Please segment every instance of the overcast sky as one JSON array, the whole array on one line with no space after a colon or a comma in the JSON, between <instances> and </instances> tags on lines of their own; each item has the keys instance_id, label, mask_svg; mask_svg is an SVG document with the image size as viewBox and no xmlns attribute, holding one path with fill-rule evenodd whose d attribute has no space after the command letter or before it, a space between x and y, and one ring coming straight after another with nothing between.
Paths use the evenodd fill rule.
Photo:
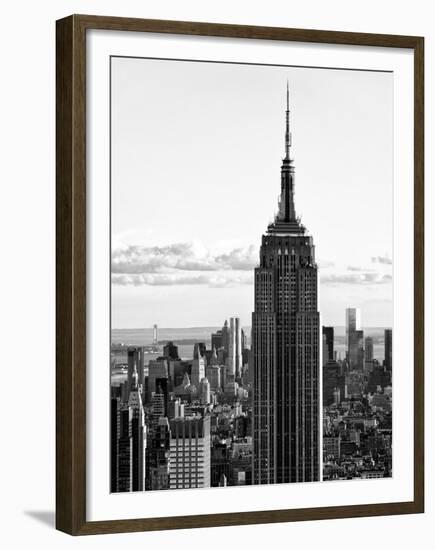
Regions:
<instances>
[{"instance_id":1,"label":"overcast sky","mask_svg":"<svg viewBox=\"0 0 435 550\"><path fill-rule=\"evenodd\" d=\"M280 166L284 151L285 111L285 90L287 78L290 86L291 130L293 135L292 155L296 172L295 209L314 239L320 279L319 298L323 324L343 325L345 307L361 307L363 326L392 326L392 192L393 74L387 73L142 59L112 58L112 327L117 328L149 327L156 322L163 327L215 326L230 316L240 316L243 325L250 325L253 306L253 269L256 264L261 237L276 211L280 185Z\"/></svg>"}]
</instances>

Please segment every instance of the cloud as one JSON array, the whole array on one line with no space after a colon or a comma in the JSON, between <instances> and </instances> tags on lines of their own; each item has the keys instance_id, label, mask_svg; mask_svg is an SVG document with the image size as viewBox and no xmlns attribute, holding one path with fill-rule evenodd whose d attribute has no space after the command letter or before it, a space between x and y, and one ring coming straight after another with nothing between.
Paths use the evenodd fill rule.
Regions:
<instances>
[{"instance_id":1,"label":"cloud","mask_svg":"<svg viewBox=\"0 0 435 550\"><path fill-rule=\"evenodd\" d=\"M364 271L366 272L337 274L329 274L321 277L321 283L326 284L344 284L359 285L382 284L389 283L392 279L391 275L383 275L379 273L371 271Z\"/></svg>"},{"instance_id":2,"label":"cloud","mask_svg":"<svg viewBox=\"0 0 435 550\"><path fill-rule=\"evenodd\" d=\"M166 273L173 270L188 271L211 271L234 270L250 271L254 268L258 261L256 249L253 245L243 248L236 248L220 255L214 255L198 244L192 243L178 243L166 246L158 247L129 246L125 248L115 249L112 254L112 273L123 274L139 274Z\"/></svg>"},{"instance_id":3,"label":"cloud","mask_svg":"<svg viewBox=\"0 0 435 550\"><path fill-rule=\"evenodd\" d=\"M373 263L377 263L385 265L392 265L392 259L387 256L374 256L376 257L372 257L371 260Z\"/></svg>"},{"instance_id":4,"label":"cloud","mask_svg":"<svg viewBox=\"0 0 435 550\"><path fill-rule=\"evenodd\" d=\"M112 283L118 285L131 285L135 286L144 285L159 286L182 285L208 285L216 288L248 284L253 284L253 270L258 262L258 250L253 246L233 248L226 252L212 253L199 243L194 243L177 243L165 246L148 247L133 245L117 248L112 251Z\"/></svg>"},{"instance_id":5,"label":"cloud","mask_svg":"<svg viewBox=\"0 0 435 550\"><path fill-rule=\"evenodd\" d=\"M253 244L245 248L236 248L227 253L216 256L217 263L226 266L226 269L241 270L251 270L258 265L258 253L257 249Z\"/></svg>"},{"instance_id":6,"label":"cloud","mask_svg":"<svg viewBox=\"0 0 435 550\"><path fill-rule=\"evenodd\" d=\"M184 275L181 272L172 274L112 274L112 283L117 285L126 286L140 286L144 285L155 286L194 285L206 285L216 288L224 288L243 285L249 285L253 283L253 273L231 274L222 273L220 274L212 273Z\"/></svg>"}]
</instances>

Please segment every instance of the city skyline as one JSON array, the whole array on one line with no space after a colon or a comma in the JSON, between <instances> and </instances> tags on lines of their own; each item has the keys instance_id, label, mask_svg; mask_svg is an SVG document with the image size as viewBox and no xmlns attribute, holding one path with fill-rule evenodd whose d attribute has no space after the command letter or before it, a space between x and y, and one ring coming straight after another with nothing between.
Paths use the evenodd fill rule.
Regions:
<instances>
[{"instance_id":1,"label":"city skyline","mask_svg":"<svg viewBox=\"0 0 435 550\"><path fill-rule=\"evenodd\" d=\"M320 277L319 296L323 324L343 325L342 312L349 304L362 308L367 326L392 326L392 259L391 210L384 205L391 203L391 142L392 76L386 73L349 75L346 71L272 67L221 66L217 64L121 59L112 59L112 126L113 130L112 201L112 248L113 254L112 327L131 328L157 323L161 326L217 326L228 313L240 317L247 326L252 309L253 271L259 252L255 237L271 219L277 198L272 182L282 150L282 132L278 132L283 106L283 87L289 78L291 109L294 113L294 147L297 158L296 194L303 223L319 235L316 243ZM337 209L339 204L351 204L356 193L359 197L354 209ZM356 167L370 163L370 180ZM168 216L177 228L175 240L173 230L162 221ZM181 130L189 123L193 126L186 141ZM312 185L316 185L316 201L311 200ZM233 304L233 311L225 312L225 302ZM195 299L194 313L187 307ZM352 132L352 144L345 136Z\"/></svg>"}]
</instances>

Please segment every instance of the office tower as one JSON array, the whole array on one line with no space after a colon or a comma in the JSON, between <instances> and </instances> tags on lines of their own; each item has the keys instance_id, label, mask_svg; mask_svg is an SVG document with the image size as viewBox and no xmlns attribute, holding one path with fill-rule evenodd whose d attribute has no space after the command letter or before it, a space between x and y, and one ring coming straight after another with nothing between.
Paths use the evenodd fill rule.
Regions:
<instances>
[{"instance_id":1,"label":"office tower","mask_svg":"<svg viewBox=\"0 0 435 550\"><path fill-rule=\"evenodd\" d=\"M373 360L373 338L369 336L365 338L365 362L372 362Z\"/></svg>"},{"instance_id":2,"label":"office tower","mask_svg":"<svg viewBox=\"0 0 435 550\"><path fill-rule=\"evenodd\" d=\"M375 366L370 374L366 387L370 393L374 393L383 388L391 385L391 371L387 370L386 366Z\"/></svg>"},{"instance_id":3,"label":"office tower","mask_svg":"<svg viewBox=\"0 0 435 550\"><path fill-rule=\"evenodd\" d=\"M247 345L247 341L245 333L243 329L241 329L241 346L242 354L243 356L243 351L245 350Z\"/></svg>"},{"instance_id":4,"label":"office tower","mask_svg":"<svg viewBox=\"0 0 435 550\"><path fill-rule=\"evenodd\" d=\"M322 335L325 340L325 346L326 358L324 353L323 355L323 361L325 365L329 361L334 361L334 327L322 326Z\"/></svg>"},{"instance_id":5,"label":"office tower","mask_svg":"<svg viewBox=\"0 0 435 550\"><path fill-rule=\"evenodd\" d=\"M206 367L205 372L206 370L206 376L210 384L210 386L211 390L215 391L219 391L221 388L221 370L219 366L217 365L211 365Z\"/></svg>"},{"instance_id":6,"label":"office tower","mask_svg":"<svg viewBox=\"0 0 435 550\"><path fill-rule=\"evenodd\" d=\"M128 402L130 390L130 387L128 379L121 383L121 402L125 404L129 403Z\"/></svg>"},{"instance_id":7,"label":"office tower","mask_svg":"<svg viewBox=\"0 0 435 550\"><path fill-rule=\"evenodd\" d=\"M120 421L120 433L118 443L118 469L117 492L128 492L132 491L133 465L132 423L132 409L127 405L122 405L119 413Z\"/></svg>"},{"instance_id":8,"label":"office tower","mask_svg":"<svg viewBox=\"0 0 435 550\"><path fill-rule=\"evenodd\" d=\"M168 360L162 357L155 360L150 360L148 366L148 398L151 398L152 394L156 392L156 383L157 379L168 379L169 375L169 367Z\"/></svg>"},{"instance_id":9,"label":"office tower","mask_svg":"<svg viewBox=\"0 0 435 550\"><path fill-rule=\"evenodd\" d=\"M131 426L132 448L132 491L143 491L145 487L145 469L146 447L146 432L145 417L140 392L139 392L137 371L135 370L133 374L132 385L130 392L128 405L132 413Z\"/></svg>"},{"instance_id":10,"label":"office tower","mask_svg":"<svg viewBox=\"0 0 435 550\"><path fill-rule=\"evenodd\" d=\"M312 481L319 480L320 466L319 431L320 427L319 392L320 330L317 300L317 271L313 240L296 216L294 202L294 170L293 161L290 157L289 98L287 86L285 153L281 168L281 194L278 213L262 238L259 267L255 268L255 310L252 317L252 344L254 368L253 407L253 457L252 480L253 484Z\"/></svg>"},{"instance_id":11,"label":"office tower","mask_svg":"<svg viewBox=\"0 0 435 550\"><path fill-rule=\"evenodd\" d=\"M117 492L118 468L118 443L120 436L120 399L111 397L111 454L110 459L111 479L110 492Z\"/></svg>"},{"instance_id":12,"label":"office tower","mask_svg":"<svg viewBox=\"0 0 435 550\"><path fill-rule=\"evenodd\" d=\"M236 317L230 318L229 341L229 348L227 360L228 370L228 374L233 375L236 379L240 379L242 366L242 347L241 330L240 319Z\"/></svg>"},{"instance_id":13,"label":"office tower","mask_svg":"<svg viewBox=\"0 0 435 550\"><path fill-rule=\"evenodd\" d=\"M161 418L166 416L165 396L159 384L157 391L152 394L150 406L150 419L149 423L152 427L156 426Z\"/></svg>"},{"instance_id":14,"label":"office tower","mask_svg":"<svg viewBox=\"0 0 435 550\"><path fill-rule=\"evenodd\" d=\"M322 366L324 366L327 364L328 360L327 342L326 335L324 334L322 334Z\"/></svg>"},{"instance_id":15,"label":"office tower","mask_svg":"<svg viewBox=\"0 0 435 550\"><path fill-rule=\"evenodd\" d=\"M225 320L224 325L221 329L211 335L211 346L216 348L216 353L221 352L220 363L224 364L227 358L229 353L230 331L227 320Z\"/></svg>"},{"instance_id":16,"label":"office tower","mask_svg":"<svg viewBox=\"0 0 435 550\"><path fill-rule=\"evenodd\" d=\"M334 401L334 391L339 388L340 391L340 399L344 400L346 396L346 380L345 375L342 375L340 365L334 361L327 363L323 368L323 382L322 386L323 394L323 406L330 406Z\"/></svg>"},{"instance_id":17,"label":"office tower","mask_svg":"<svg viewBox=\"0 0 435 550\"><path fill-rule=\"evenodd\" d=\"M127 351L127 362L128 366L127 373L128 386L128 390L130 390L132 383L132 379L134 370L136 366L136 348L134 347L129 347Z\"/></svg>"},{"instance_id":18,"label":"office tower","mask_svg":"<svg viewBox=\"0 0 435 550\"><path fill-rule=\"evenodd\" d=\"M175 360L179 360L178 351L178 347L171 341L170 340L163 348L163 356L168 359Z\"/></svg>"},{"instance_id":19,"label":"office tower","mask_svg":"<svg viewBox=\"0 0 435 550\"><path fill-rule=\"evenodd\" d=\"M216 366L219 364L215 346L212 347L212 352L210 360L210 365L212 366Z\"/></svg>"},{"instance_id":20,"label":"office tower","mask_svg":"<svg viewBox=\"0 0 435 550\"><path fill-rule=\"evenodd\" d=\"M348 344L349 334L354 331L360 330L361 324L361 319L360 312L359 308L348 308L345 310L346 318L346 322L345 326L346 330L346 339ZM347 347L349 347L348 345L347 343Z\"/></svg>"},{"instance_id":21,"label":"office tower","mask_svg":"<svg viewBox=\"0 0 435 550\"><path fill-rule=\"evenodd\" d=\"M153 345L157 345L158 343L158 328L157 324L154 324L153 327Z\"/></svg>"},{"instance_id":22,"label":"office tower","mask_svg":"<svg viewBox=\"0 0 435 550\"><path fill-rule=\"evenodd\" d=\"M357 308L347 308L345 312L346 316L345 320L346 342L346 348L347 358L350 370L359 369L363 369L364 355L364 339L363 332L361 329L360 310Z\"/></svg>"},{"instance_id":23,"label":"office tower","mask_svg":"<svg viewBox=\"0 0 435 550\"><path fill-rule=\"evenodd\" d=\"M353 333L351 340L351 353L350 357L352 358L351 362L351 366L356 369L363 370L364 366L364 359L365 355L364 346L364 334L363 330L358 330Z\"/></svg>"},{"instance_id":24,"label":"office tower","mask_svg":"<svg viewBox=\"0 0 435 550\"><path fill-rule=\"evenodd\" d=\"M169 360L169 364L168 366L170 383L171 387L175 387L182 383L183 378L185 373L188 366L188 362L180 360Z\"/></svg>"},{"instance_id":25,"label":"office tower","mask_svg":"<svg viewBox=\"0 0 435 550\"><path fill-rule=\"evenodd\" d=\"M162 416L167 416L167 410L169 399L169 382L168 378L164 377L166 378L157 378L156 381L156 393L160 393L163 395L164 409L164 415Z\"/></svg>"},{"instance_id":26,"label":"office tower","mask_svg":"<svg viewBox=\"0 0 435 550\"><path fill-rule=\"evenodd\" d=\"M169 458L170 436L170 429L167 417L161 417L149 438L149 444L147 448L147 460L146 465L147 469L146 484L146 490L162 490L169 489Z\"/></svg>"},{"instance_id":27,"label":"office tower","mask_svg":"<svg viewBox=\"0 0 435 550\"><path fill-rule=\"evenodd\" d=\"M390 371L392 370L392 329L385 329L384 334L384 364L387 370Z\"/></svg>"},{"instance_id":28,"label":"office tower","mask_svg":"<svg viewBox=\"0 0 435 550\"><path fill-rule=\"evenodd\" d=\"M190 380L192 385L196 386L197 390L199 389L199 385L201 380L205 377L205 363L204 358L201 352L201 344L195 344L194 351L194 358L192 363L192 367Z\"/></svg>"},{"instance_id":29,"label":"office tower","mask_svg":"<svg viewBox=\"0 0 435 550\"><path fill-rule=\"evenodd\" d=\"M217 350L223 347L223 340L222 329L220 329L213 333L211 335L211 347L216 349Z\"/></svg>"},{"instance_id":30,"label":"office tower","mask_svg":"<svg viewBox=\"0 0 435 550\"><path fill-rule=\"evenodd\" d=\"M174 489L210 487L210 416L205 417L194 416L190 417L172 419L170 422L170 488Z\"/></svg>"},{"instance_id":31,"label":"office tower","mask_svg":"<svg viewBox=\"0 0 435 550\"><path fill-rule=\"evenodd\" d=\"M194 344L194 348L193 357L194 359L199 357L199 355L202 357L204 357L206 353L207 349L205 343L203 342L198 342Z\"/></svg>"},{"instance_id":32,"label":"office tower","mask_svg":"<svg viewBox=\"0 0 435 550\"><path fill-rule=\"evenodd\" d=\"M139 347L129 346L127 351L128 371L127 370L128 389L130 390L132 383L132 377L135 368L138 375L138 381L139 387L144 387L144 376L145 360L144 347Z\"/></svg>"},{"instance_id":33,"label":"office tower","mask_svg":"<svg viewBox=\"0 0 435 550\"><path fill-rule=\"evenodd\" d=\"M200 403L206 405L210 403L210 384L207 378L205 376L200 382L200 393L199 391L200 397Z\"/></svg>"}]
</instances>

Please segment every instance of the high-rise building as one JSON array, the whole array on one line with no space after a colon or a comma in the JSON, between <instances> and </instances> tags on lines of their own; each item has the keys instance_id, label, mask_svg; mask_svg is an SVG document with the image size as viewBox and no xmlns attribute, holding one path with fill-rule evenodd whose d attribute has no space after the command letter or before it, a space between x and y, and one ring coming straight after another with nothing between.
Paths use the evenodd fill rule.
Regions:
<instances>
[{"instance_id":1,"label":"high-rise building","mask_svg":"<svg viewBox=\"0 0 435 550\"><path fill-rule=\"evenodd\" d=\"M120 436L120 399L112 397L111 400L111 454L110 458L111 478L110 492L117 492L118 478L118 444Z\"/></svg>"},{"instance_id":2,"label":"high-rise building","mask_svg":"<svg viewBox=\"0 0 435 550\"><path fill-rule=\"evenodd\" d=\"M217 366L219 364L215 346L213 346L211 355L209 365L213 366Z\"/></svg>"},{"instance_id":3,"label":"high-rise building","mask_svg":"<svg viewBox=\"0 0 435 550\"><path fill-rule=\"evenodd\" d=\"M148 368L148 399L151 399L152 394L156 392L157 386L157 379L168 379L169 375L169 365L167 359L163 357L157 359L149 361Z\"/></svg>"},{"instance_id":4,"label":"high-rise building","mask_svg":"<svg viewBox=\"0 0 435 550\"><path fill-rule=\"evenodd\" d=\"M193 357L195 359L199 357L199 356L204 357L206 353L206 346L204 342L198 342L194 344L194 348Z\"/></svg>"},{"instance_id":5,"label":"high-rise building","mask_svg":"<svg viewBox=\"0 0 435 550\"><path fill-rule=\"evenodd\" d=\"M170 477L169 481L171 489L197 488L202 487L210 487L210 417L191 416L191 417L177 418L170 420L170 462L169 473Z\"/></svg>"},{"instance_id":6,"label":"high-rise building","mask_svg":"<svg viewBox=\"0 0 435 550\"><path fill-rule=\"evenodd\" d=\"M216 331L216 332L211 334L211 347L216 349L217 350L223 347L223 340L222 331L221 329Z\"/></svg>"},{"instance_id":7,"label":"high-rise building","mask_svg":"<svg viewBox=\"0 0 435 550\"><path fill-rule=\"evenodd\" d=\"M207 378L205 376L200 382L200 400L201 404L206 405L210 403L210 384Z\"/></svg>"},{"instance_id":8,"label":"high-rise building","mask_svg":"<svg viewBox=\"0 0 435 550\"><path fill-rule=\"evenodd\" d=\"M357 330L352 333L350 340L351 344L350 353L350 364L351 368L359 370L363 370L364 366L364 359L365 355L364 344L364 334L363 330Z\"/></svg>"},{"instance_id":9,"label":"high-rise building","mask_svg":"<svg viewBox=\"0 0 435 550\"><path fill-rule=\"evenodd\" d=\"M346 318L346 322L345 326L346 330L346 338L347 342L348 342L349 334L353 331L360 330L361 326L361 317L359 308L348 308L345 310Z\"/></svg>"},{"instance_id":10,"label":"high-rise building","mask_svg":"<svg viewBox=\"0 0 435 550\"><path fill-rule=\"evenodd\" d=\"M347 308L345 312L346 315L345 320L345 325L346 347L347 359L350 370L359 369L363 369L364 363L364 337L363 332L361 329L361 323L360 310L357 308Z\"/></svg>"},{"instance_id":11,"label":"high-rise building","mask_svg":"<svg viewBox=\"0 0 435 550\"><path fill-rule=\"evenodd\" d=\"M188 361L176 360L169 360L169 366L168 364L169 373L169 377L172 387L178 386L182 381L188 365Z\"/></svg>"},{"instance_id":12,"label":"high-rise building","mask_svg":"<svg viewBox=\"0 0 435 550\"><path fill-rule=\"evenodd\" d=\"M139 387L144 387L144 369L145 365L144 348L140 347L129 346L127 352L128 369L127 373L128 387L129 391L131 389L133 372L136 369L138 376L138 381Z\"/></svg>"},{"instance_id":13,"label":"high-rise building","mask_svg":"<svg viewBox=\"0 0 435 550\"><path fill-rule=\"evenodd\" d=\"M145 470L146 448L146 432L145 417L140 393L138 385L138 377L136 369L133 374L132 387L130 391L128 406L132 412L131 425L132 449L132 491L143 491L145 488Z\"/></svg>"},{"instance_id":14,"label":"high-rise building","mask_svg":"<svg viewBox=\"0 0 435 550\"><path fill-rule=\"evenodd\" d=\"M259 267L255 268L255 309L252 320L252 344L254 368L253 407L253 454L252 483L257 484L312 481L319 480L320 472L320 426L319 393L320 329L317 299L317 284L318 275L313 240L296 215L294 203L294 161L290 158L289 97L287 86L285 153L281 168L281 193L278 213L262 238Z\"/></svg>"},{"instance_id":15,"label":"high-rise building","mask_svg":"<svg viewBox=\"0 0 435 550\"><path fill-rule=\"evenodd\" d=\"M178 347L171 341L170 340L163 348L163 356L171 360L179 360L178 351Z\"/></svg>"},{"instance_id":16,"label":"high-rise building","mask_svg":"<svg viewBox=\"0 0 435 550\"><path fill-rule=\"evenodd\" d=\"M334 327L324 326L322 328L322 334L324 341L323 365L330 361L334 361Z\"/></svg>"},{"instance_id":17,"label":"high-rise building","mask_svg":"<svg viewBox=\"0 0 435 550\"><path fill-rule=\"evenodd\" d=\"M219 391L221 388L221 370L219 366L217 365L211 365L206 367L206 376L210 384L210 386L211 390L215 391Z\"/></svg>"},{"instance_id":18,"label":"high-rise building","mask_svg":"<svg viewBox=\"0 0 435 550\"><path fill-rule=\"evenodd\" d=\"M120 421L120 434L118 442L118 467L117 492L128 492L132 491L132 476L133 455L132 432L132 409L126 404L122 405L119 413Z\"/></svg>"},{"instance_id":19,"label":"high-rise building","mask_svg":"<svg viewBox=\"0 0 435 550\"><path fill-rule=\"evenodd\" d=\"M330 361L323 368L323 383L322 387L323 391L323 406L330 406L334 401L334 393L337 388L340 392L340 399L344 400L346 396L346 390L345 375L341 375L341 369L338 363L334 361Z\"/></svg>"},{"instance_id":20,"label":"high-rise building","mask_svg":"<svg viewBox=\"0 0 435 550\"><path fill-rule=\"evenodd\" d=\"M229 352L230 331L229 329L227 320L225 320L223 327L211 335L211 343L212 349L214 346L219 357L221 354L221 359L222 365L225 361L228 356Z\"/></svg>"},{"instance_id":21,"label":"high-rise building","mask_svg":"<svg viewBox=\"0 0 435 550\"><path fill-rule=\"evenodd\" d=\"M373 361L373 338L369 336L365 338L365 362L369 363Z\"/></svg>"},{"instance_id":22,"label":"high-rise building","mask_svg":"<svg viewBox=\"0 0 435 550\"><path fill-rule=\"evenodd\" d=\"M156 392L152 394L150 405L150 418L149 422L151 426L156 426L161 418L166 416L166 409L165 396L159 384Z\"/></svg>"},{"instance_id":23,"label":"high-rise building","mask_svg":"<svg viewBox=\"0 0 435 550\"><path fill-rule=\"evenodd\" d=\"M240 319L236 317L230 317L229 342L229 348L227 360L228 374L234 375L236 379L241 379L242 363L242 341Z\"/></svg>"},{"instance_id":24,"label":"high-rise building","mask_svg":"<svg viewBox=\"0 0 435 550\"><path fill-rule=\"evenodd\" d=\"M192 367L190 380L192 385L196 386L197 390L199 390L199 386L200 382L205 376L205 363L204 358L201 352L201 348L195 344L194 358L192 363Z\"/></svg>"},{"instance_id":25,"label":"high-rise building","mask_svg":"<svg viewBox=\"0 0 435 550\"><path fill-rule=\"evenodd\" d=\"M169 423L167 417L160 417L149 440L149 444L147 450L147 460L146 465L147 469L146 486L146 490L163 490L169 488L169 460L170 432Z\"/></svg>"},{"instance_id":26,"label":"high-rise building","mask_svg":"<svg viewBox=\"0 0 435 550\"><path fill-rule=\"evenodd\" d=\"M392 370L392 329L385 329L384 334L384 364L387 370L390 371Z\"/></svg>"}]
</instances>

